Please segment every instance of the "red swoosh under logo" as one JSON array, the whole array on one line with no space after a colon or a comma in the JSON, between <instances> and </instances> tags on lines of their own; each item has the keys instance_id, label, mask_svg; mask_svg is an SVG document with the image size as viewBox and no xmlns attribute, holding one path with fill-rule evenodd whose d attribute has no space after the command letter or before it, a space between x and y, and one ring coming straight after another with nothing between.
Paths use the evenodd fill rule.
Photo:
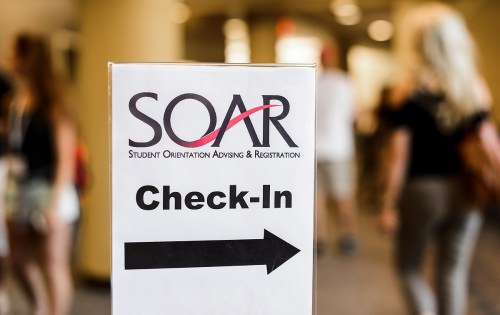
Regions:
<instances>
[{"instance_id":1,"label":"red swoosh under logo","mask_svg":"<svg viewBox=\"0 0 500 315\"><path fill-rule=\"evenodd\" d=\"M220 127L205 136L197 140L193 141L186 141L183 146L191 148L198 147L202 146L215 140L217 136L220 131ZM242 113L229 121L226 130L228 130L241 121L247 117L261 110L273 107L279 106L281 105L263 105L249 110Z\"/></svg>"}]
</instances>

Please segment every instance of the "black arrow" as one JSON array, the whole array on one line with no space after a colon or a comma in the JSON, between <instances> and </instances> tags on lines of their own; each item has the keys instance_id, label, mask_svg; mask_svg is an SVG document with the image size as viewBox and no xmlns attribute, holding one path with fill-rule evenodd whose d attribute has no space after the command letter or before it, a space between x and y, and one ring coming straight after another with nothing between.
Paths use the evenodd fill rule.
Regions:
<instances>
[{"instance_id":1,"label":"black arrow","mask_svg":"<svg viewBox=\"0 0 500 315\"><path fill-rule=\"evenodd\" d=\"M268 274L301 251L268 231L264 229L264 239L228 240L196 241L156 242L131 242L125 243L125 270L140 269L181 268L204 267L240 266L255 265L266 265Z\"/></svg>"}]
</instances>

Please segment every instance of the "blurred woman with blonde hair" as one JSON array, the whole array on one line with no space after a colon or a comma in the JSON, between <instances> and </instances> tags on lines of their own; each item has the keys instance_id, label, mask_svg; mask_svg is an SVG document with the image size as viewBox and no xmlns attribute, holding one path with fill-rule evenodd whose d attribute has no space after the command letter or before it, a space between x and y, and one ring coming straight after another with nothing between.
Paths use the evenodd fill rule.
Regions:
<instances>
[{"instance_id":1,"label":"blurred woman with blonde hair","mask_svg":"<svg viewBox=\"0 0 500 315\"><path fill-rule=\"evenodd\" d=\"M401 38L406 40L407 78L393 89L390 99L394 110L390 119L393 129L389 140L385 162L385 186L380 223L385 232L396 234L396 253L397 267L408 304L413 315L466 315L467 287L470 262L481 226L481 214L469 199L460 175L462 166L458 146L466 131L487 119L491 101L488 89L477 69L474 44L464 21L458 12L443 4L429 3L420 6L409 12ZM422 269L431 241L436 241L436 295L424 277Z\"/></svg>"}]
</instances>

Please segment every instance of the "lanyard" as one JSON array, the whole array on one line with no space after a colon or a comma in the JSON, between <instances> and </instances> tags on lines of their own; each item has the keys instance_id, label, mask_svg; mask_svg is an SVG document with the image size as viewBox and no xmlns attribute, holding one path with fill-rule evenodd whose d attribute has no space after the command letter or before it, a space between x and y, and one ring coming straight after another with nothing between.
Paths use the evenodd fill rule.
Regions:
<instances>
[{"instance_id":1,"label":"lanyard","mask_svg":"<svg viewBox=\"0 0 500 315\"><path fill-rule=\"evenodd\" d=\"M8 142L11 150L15 152L20 152L22 147L22 146L27 130L32 118L32 114L24 114L18 110L14 103L11 106L11 112L9 121L10 129L9 127Z\"/></svg>"}]
</instances>

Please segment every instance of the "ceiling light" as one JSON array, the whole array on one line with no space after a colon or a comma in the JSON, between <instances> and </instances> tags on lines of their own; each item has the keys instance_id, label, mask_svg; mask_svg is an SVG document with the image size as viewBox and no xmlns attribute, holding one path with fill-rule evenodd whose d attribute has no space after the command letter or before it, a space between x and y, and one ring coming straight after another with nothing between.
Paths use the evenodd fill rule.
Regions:
<instances>
[{"instance_id":1,"label":"ceiling light","mask_svg":"<svg viewBox=\"0 0 500 315\"><path fill-rule=\"evenodd\" d=\"M371 22L368 27L368 33L371 38L376 41L386 41L392 38L393 34L393 27L392 23L386 20L378 20Z\"/></svg>"},{"instance_id":2,"label":"ceiling light","mask_svg":"<svg viewBox=\"0 0 500 315\"><path fill-rule=\"evenodd\" d=\"M330 9L339 23L345 25L353 25L357 24L361 21L362 15L361 9L354 0L333 0L330 4Z\"/></svg>"},{"instance_id":3,"label":"ceiling light","mask_svg":"<svg viewBox=\"0 0 500 315\"><path fill-rule=\"evenodd\" d=\"M359 13L354 15L348 16L337 16L336 19L337 22L343 25L354 25L358 24L361 20L361 14Z\"/></svg>"}]
</instances>

